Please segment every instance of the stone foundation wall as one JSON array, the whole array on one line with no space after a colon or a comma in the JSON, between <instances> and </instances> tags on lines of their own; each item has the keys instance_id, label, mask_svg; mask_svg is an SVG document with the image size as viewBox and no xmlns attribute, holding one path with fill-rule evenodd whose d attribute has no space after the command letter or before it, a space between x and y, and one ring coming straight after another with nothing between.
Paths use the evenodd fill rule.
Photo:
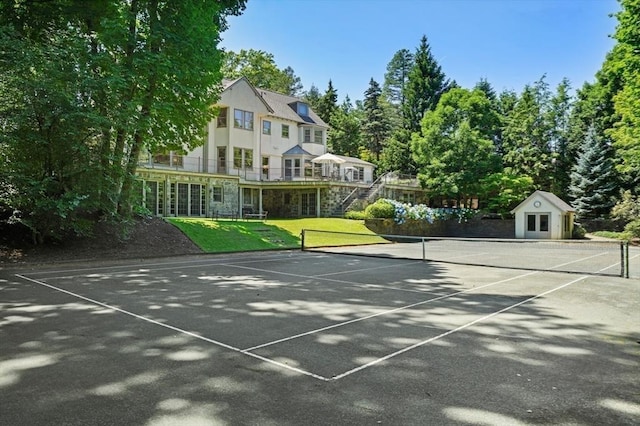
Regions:
<instances>
[{"instance_id":1,"label":"stone foundation wall","mask_svg":"<svg viewBox=\"0 0 640 426\"><path fill-rule=\"evenodd\" d=\"M409 220L402 225L395 223L393 219L366 219L365 224L369 229L378 234L435 237L506 238L515 238L515 219L492 219L474 218L468 221L460 223L456 220L440 221L435 221L432 225L425 221Z\"/></svg>"}]
</instances>

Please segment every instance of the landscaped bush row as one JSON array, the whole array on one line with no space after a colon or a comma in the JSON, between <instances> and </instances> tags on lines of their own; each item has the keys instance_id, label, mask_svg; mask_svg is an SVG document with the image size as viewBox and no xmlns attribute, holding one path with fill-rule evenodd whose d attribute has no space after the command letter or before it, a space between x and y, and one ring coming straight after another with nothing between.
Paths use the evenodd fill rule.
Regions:
<instances>
[{"instance_id":1,"label":"landscaped bush row","mask_svg":"<svg viewBox=\"0 0 640 426\"><path fill-rule=\"evenodd\" d=\"M476 210L464 208L431 208L423 204L412 205L411 203L402 203L394 200L386 199L380 199L365 208L365 218L392 218L397 224L402 224L409 220L423 220L432 223L437 220L458 220L458 222L466 221L474 216L477 212Z\"/></svg>"}]
</instances>

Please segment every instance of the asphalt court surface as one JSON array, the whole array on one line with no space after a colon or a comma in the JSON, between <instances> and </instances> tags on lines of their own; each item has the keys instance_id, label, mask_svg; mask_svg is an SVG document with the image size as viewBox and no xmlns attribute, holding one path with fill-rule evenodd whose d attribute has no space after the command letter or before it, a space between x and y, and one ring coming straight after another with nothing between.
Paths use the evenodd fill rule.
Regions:
<instances>
[{"instance_id":1,"label":"asphalt court surface","mask_svg":"<svg viewBox=\"0 0 640 426\"><path fill-rule=\"evenodd\" d=\"M506 269L306 252L267 252L255 254L203 256L87 266L62 265L0 274L4 321L0 318L0 333L14 345L10 351L3 343L1 366L42 335L58 332L55 323L40 323L32 336L15 334L7 326L33 323L29 313L73 310L86 334L96 337L132 331L151 343L123 353L150 359L171 347L173 338L194 343L172 355L194 360L207 359L223 363L232 356L236 367L242 365L242 374L268 371L282 379L296 377L319 383L365 383L385 376L385 384L401 380L403 367L408 361L418 374L440 375L461 366L447 365L448 358L461 358L491 387L496 374L481 373L487 355L477 354L479 346L508 363L524 357L519 351L538 353L518 363L546 364L545 357L560 357L570 370L580 368L573 358L582 359L601 348L604 352L589 368L589 373L602 376L574 386L583 398L568 405L572 414L562 413L566 421L588 424L593 420L614 419L614 424L631 424L640 418L639 359L640 281L572 274ZM419 407L398 412L391 420L418 424L429 418L463 424L478 420L480 410L498 423L508 419L525 424L533 409L517 412L499 404L492 410L478 400L477 407L451 411L463 403L440 405L437 415L431 407L427 418ZM612 370L597 362L615 360L625 383L607 385ZM370 419L357 404L340 415L351 423ZM303 406L298 414L274 412L269 419L278 422L291 418L293 423L307 419ZM548 407L534 423L557 423L558 413ZM20 389L20 380L5 371L15 381L4 387L0 373L0 391ZM593 412L601 412L604 399L617 406L595 418ZM479 377L469 378L466 388L478 386ZM541 367L547 380L559 374ZM239 422L229 410L227 423ZM367 390L352 398L366 400ZM74 327L65 322L64 331ZM21 404L12 400L13 410ZM102 316L110 321L95 321Z\"/></svg>"}]
</instances>

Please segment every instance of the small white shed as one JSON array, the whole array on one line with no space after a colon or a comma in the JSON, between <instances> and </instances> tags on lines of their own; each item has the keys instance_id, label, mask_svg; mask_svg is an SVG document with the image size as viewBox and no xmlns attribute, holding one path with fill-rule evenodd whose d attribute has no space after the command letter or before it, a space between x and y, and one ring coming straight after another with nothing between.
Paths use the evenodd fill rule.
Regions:
<instances>
[{"instance_id":1,"label":"small white shed","mask_svg":"<svg viewBox=\"0 0 640 426\"><path fill-rule=\"evenodd\" d=\"M515 208L511 212L515 217L515 238L538 239L570 239L572 235L575 210L568 204L552 193L538 190L532 194Z\"/></svg>"}]
</instances>

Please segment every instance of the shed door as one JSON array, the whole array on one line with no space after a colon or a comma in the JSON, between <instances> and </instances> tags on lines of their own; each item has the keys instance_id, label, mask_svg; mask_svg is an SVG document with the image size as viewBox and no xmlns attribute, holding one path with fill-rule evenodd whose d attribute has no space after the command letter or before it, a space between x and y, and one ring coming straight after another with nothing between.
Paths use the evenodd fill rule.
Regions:
<instances>
[{"instance_id":1,"label":"shed door","mask_svg":"<svg viewBox=\"0 0 640 426\"><path fill-rule=\"evenodd\" d=\"M525 226L525 238L530 239L547 239L551 238L550 228L551 229L550 219L551 217L550 213L539 213L525 213L525 217L526 221Z\"/></svg>"}]
</instances>

